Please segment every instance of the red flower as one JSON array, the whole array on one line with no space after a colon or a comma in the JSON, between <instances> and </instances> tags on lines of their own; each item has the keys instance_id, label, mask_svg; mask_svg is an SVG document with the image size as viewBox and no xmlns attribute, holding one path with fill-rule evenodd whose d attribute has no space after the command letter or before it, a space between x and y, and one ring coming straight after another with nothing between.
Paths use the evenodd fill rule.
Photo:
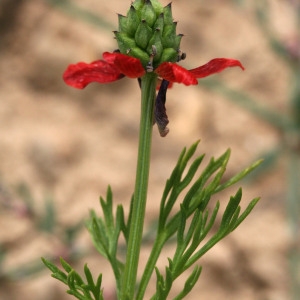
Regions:
<instances>
[{"instance_id":1,"label":"red flower","mask_svg":"<svg viewBox=\"0 0 300 300\"><path fill-rule=\"evenodd\" d=\"M113 82L126 76L130 78L138 78L143 76L146 72L139 59L116 52L112 53L104 52L102 60L98 60L89 64L81 62L75 64L69 65L63 75L63 78L66 84L76 88L82 89L91 82L106 83ZM216 58L204 65L194 69L188 70L174 63L169 62L165 62L159 65L154 71L160 77L172 83L182 83L186 85L195 85L198 83L197 79L205 77L223 71L225 68L237 66L244 70L244 68L238 60L222 58Z\"/></svg>"},{"instance_id":2,"label":"red flower","mask_svg":"<svg viewBox=\"0 0 300 300\"><path fill-rule=\"evenodd\" d=\"M126 76L130 78L138 78L140 84L140 79L146 72L140 60L136 58L116 52L112 53L105 52L102 59L88 64L81 62L75 64L69 65L63 75L63 80L69 85L76 88L82 89L91 82L106 83L113 82ZM194 69L188 70L174 63L166 62L161 63L157 68L153 70L163 80L158 84L159 88L155 103L154 120L158 127L161 136L167 136L168 130L167 125L169 122L165 106L167 89L174 83L182 83L186 85L195 85L198 83L197 79L209 76L209 75L220 72L226 68L237 66L244 70L244 68L238 60L222 58L216 58L204 65Z\"/></svg>"}]
</instances>

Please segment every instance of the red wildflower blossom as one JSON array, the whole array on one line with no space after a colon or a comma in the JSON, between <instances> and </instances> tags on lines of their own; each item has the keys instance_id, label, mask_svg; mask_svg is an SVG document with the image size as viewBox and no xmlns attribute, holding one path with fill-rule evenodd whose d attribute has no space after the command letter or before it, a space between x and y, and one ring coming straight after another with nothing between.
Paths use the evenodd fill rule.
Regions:
<instances>
[{"instance_id":1,"label":"red wildflower blossom","mask_svg":"<svg viewBox=\"0 0 300 300\"><path fill-rule=\"evenodd\" d=\"M64 81L70 86L81 89L92 82L107 83L116 81L126 76L130 78L136 78L140 79L146 72L140 60L136 58L116 52L112 53L105 52L102 59L89 64L81 62L75 64L69 65L63 75ZM169 122L165 106L167 89L174 83L182 83L186 85L195 85L198 83L197 79L205 77L220 72L226 68L238 66L244 70L244 68L238 60L222 58L216 58L204 65L194 69L188 70L172 62L162 62L157 68L153 70L161 80L158 84L159 90L156 98L154 116L154 120L158 127L161 136L167 136L168 130L167 125Z\"/></svg>"},{"instance_id":2,"label":"red wildflower blossom","mask_svg":"<svg viewBox=\"0 0 300 300\"><path fill-rule=\"evenodd\" d=\"M197 84L199 79L220 72L229 67L239 67L245 69L238 60L222 58L217 58L210 61L205 65L189 70L188 70L176 64L180 61L185 59L186 55L181 49L180 44L183 34L176 34L177 22L173 22L171 3L164 7L156 0L135 0L131 5L126 15L118 14L118 30L114 31L115 38L118 44L119 50L113 53L105 52L102 59L93 62L89 64L82 62L68 66L63 75L64 81L69 85L76 88L82 89L92 82L107 83L116 81L124 77L137 78L141 89L141 79L146 73L153 72L157 74L157 88L158 92L155 100L154 121L158 126L161 136L165 136L168 132L167 124L169 123L165 108L167 90L175 83L182 83L188 86Z\"/></svg>"},{"instance_id":3,"label":"red wildflower blossom","mask_svg":"<svg viewBox=\"0 0 300 300\"><path fill-rule=\"evenodd\" d=\"M112 53L105 52L103 55L103 59L95 61L89 64L81 62L75 64L69 65L63 75L64 82L73 87L81 89L92 82L107 83L116 81L126 76L130 78L138 78L143 76L146 72L139 59L116 52ZM225 68L238 66L244 70L244 68L238 60L222 58L216 58L204 65L194 69L188 70L174 63L169 62L165 62L159 65L154 71L160 77L172 83L182 83L186 85L195 85L198 83L197 79L205 77L223 71Z\"/></svg>"}]
</instances>

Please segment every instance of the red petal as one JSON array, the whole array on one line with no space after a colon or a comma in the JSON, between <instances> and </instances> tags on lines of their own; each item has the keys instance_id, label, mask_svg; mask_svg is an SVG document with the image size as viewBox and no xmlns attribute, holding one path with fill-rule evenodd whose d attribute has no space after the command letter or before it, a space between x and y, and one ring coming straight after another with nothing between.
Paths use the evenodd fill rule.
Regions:
<instances>
[{"instance_id":1,"label":"red petal","mask_svg":"<svg viewBox=\"0 0 300 300\"><path fill-rule=\"evenodd\" d=\"M187 70L184 68L176 64L168 62L163 62L165 63L160 64L156 70L155 71L159 76L166 80L170 82L182 83L188 86L189 85L195 85L197 84L197 80L195 76Z\"/></svg>"},{"instance_id":2,"label":"red petal","mask_svg":"<svg viewBox=\"0 0 300 300\"><path fill-rule=\"evenodd\" d=\"M145 74L145 70L142 65L140 60L136 58L116 52L116 53L103 52L103 59L108 62L112 64L123 74L130 78L136 78L141 77Z\"/></svg>"},{"instance_id":3,"label":"red petal","mask_svg":"<svg viewBox=\"0 0 300 300\"><path fill-rule=\"evenodd\" d=\"M91 82L106 83L113 82L125 76L119 72L118 68L111 64L107 62L102 60L98 60L89 64L81 62L74 64L69 65L63 75L63 78L66 84L76 88L82 89Z\"/></svg>"},{"instance_id":4,"label":"red petal","mask_svg":"<svg viewBox=\"0 0 300 300\"><path fill-rule=\"evenodd\" d=\"M237 66L244 70L244 68L240 61L232 59L221 58L217 58L210 61L206 64L197 68L190 70L189 71L197 78L201 78L206 77L215 73L217 73L222 71L226 68L231 67L235 67Z\"/></svg>"}]
</instances>

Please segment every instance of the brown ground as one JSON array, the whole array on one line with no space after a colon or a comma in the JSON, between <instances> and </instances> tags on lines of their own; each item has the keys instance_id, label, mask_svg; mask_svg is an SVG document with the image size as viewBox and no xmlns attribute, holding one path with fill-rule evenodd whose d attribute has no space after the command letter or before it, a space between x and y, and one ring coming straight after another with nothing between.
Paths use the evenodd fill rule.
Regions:
<instances>
[{"instance_id":1,"label":"brown ground","mask_svg":"<svg viewBox=\"0 0 300 300\"><path fill-rule=\"evenodd\" d=\"M116 12L125 13L131 1L72 1L102 18L107 26L96 26L74 17L39 0L5 0L0 7L0 52L0 173L1 195L0 240L7 253L3 265L3 273L29 261L39 261L39 256L66 254L62 244L50 235L38 233L32 223L22 212L22 203L15 190L20 183L26 183L36 200L36 209L42 212L44 196L50 195L54 199L59 221L63 224L72 224L88 215L89 208L98 209L98 197L105 194L107 185L112 184L116 203L123 203L126 209L133 190L139 118L139 90L136 81L127 79L108 85L94 84L81 91L69 88L61 81L61 74L70 62L92 61L100 57L102 52L114 50L116 45L111 32L117 25ZM284 158L270 171L249 184L244 183L244 205L255 196L262 196L261 201L251 215L239 229L208 253L201 262L204 268L199 283L188 299L220 300L225 299L266 299L273 300L288 299L289 287L288 253L289 233L286 212L286 185L285 170L286 162ZM195 67L215 57L233 57L241 60L248 70L231 69L215 77L232 88L236 88L279 111L287 112L288 68L270 49L254 18L252 1L245 1L244 8L233 5L231 1L187 1L173 0L173 17L179 21L178 32L186 34L181 47L189 55L183 65L187 67ZM162 139L154 127L153 151L148 210L148 216L157 214L160 193L181 149L201 138L199 153L205 152L207 157L221 155L229 146L233 151L227 174L232 175L278 144L280 136L274 128L216 93L210 92L203 87L187 87L177 84L168 94L169 135ZM65 286L49 277L49 272L45 271L34 276L15 281L0 282L0 298L4 300L72 299L64 293ZM287 37L293 26L291 12L282 1L275 0L273 10L274 28L280 37ZM81 271L85 260L95 273L103 271L106 294L113 294L112 276L106 264L94 252L74 265ZM75 244L78 248L91 249L91 243L84 230ZM226 201L229 195L224 195L221 200Z\"/></svg>"}]
</instances>

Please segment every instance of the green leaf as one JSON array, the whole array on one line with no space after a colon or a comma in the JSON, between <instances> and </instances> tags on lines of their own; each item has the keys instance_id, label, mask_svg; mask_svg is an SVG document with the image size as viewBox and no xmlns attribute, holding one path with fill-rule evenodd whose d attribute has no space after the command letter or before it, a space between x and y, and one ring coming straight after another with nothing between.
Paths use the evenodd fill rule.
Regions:
<instances>
[{"instance_id":1,"label":"green leaf","mask_svg":"<svg viewBox=\"0 0 300 300\"><path fill-rule=\"evenodd\" d=\"M73 269L71 272L73 273L74 279L77 285L78 284L79 286L83 286L84 284L84 282L80 275Z\"/></svg>"},{"instance_id":2,"label":"green leaf","mask_svg":"<svg viewBox=\"0 0 300 300\"><path fill-rule=\"evenodd\" d=\"M95 300L102 300L103 298L102 289L101 291L102 278L102 274L100 274L97 279L97 281L95 287L95 293L94 291Z\"/></svg>"},{"instance_id":3,"label":"green leaf","mask_svg":"<svg viewBox=\"0 0 300 300\"><path fill-rule=\"evenodd\" d=\"M82 279L78 273L74 270L72 270L68 275L68 282L67 282L70 289L71 290L67 291L68 293L73 295L79 299L86 300L92 300L92 299L87 286L84 283Z\"/></svg>"},{"instance_id":4,"label":"green leaf","mask_svg":"<svg viewBox=\"0 0 300 300\"><path fill-rule=\"evenodd\" d=\"M88 299L84 296L80 294L80 293L75 290L67 290L67 293L74 296L75 297L80 300L91 300L89 299Z\"/></svg>"},{"instance_id":5,"label":"green leaf","mask_svg":"<svg viewBox=\"0 0 300 300\"><path fill-rule=\"evenodd\" d=\"M239 189L234 197L230 197L230 200L226 208L221 221L220 229L223 230L223 229L225 230L227 226L229 226L230 223L232 218L240 203L242 196L242 191L243 190Z\"/></svg>"},{"instance_id":6,"label":"green leaf","mask_svg":"<svg viewBox=\"0 0 300 300\"><path fill-rule=\"evenodd\" d=\"M61 273L55 273L51 274L52 277L66 284L67 284L67 276L65 274Z\"/></svg>"},{"instance_id":7,"label":"green leaf","mask_svg":"<svg viewBox=\"0 0 300 300\"><path fill-rule=\"evenodd\" d=\"M195 153L200 142L200 140L197 141L193 144L191 146L187 151L182 162L181 166L182 170L184 170L187 164L187 163L192 157Z\"/></svg>"},{"instance_id":8,"label":"green leaf","mask_svg":"<svg viewBox=\"0 0 300 300\"><path fill-rule=\"evenodd\" d=\"M195 160L190 167L185 177L180 181L175 184L172 188L172 192L167 202L163 211L164 217L165 220L169 215L179 195L188 185L192 180L200 165L203 159L204 155L201 156L196 158ZM185 169L182 169L180 177ZM184 167L186 166L185 164Z\"/></svg>"},{"instance_id":9,"label":"green leaf","mask_svg":"<svg viewBox=\"0 0 300 300\"><path fill-rule=\"evenodd\" d=\"M63 272L55 265L49 261L44 258L41 258L42 261L47 268L53 273L52 276L53 277L66 284L67 284L67 275Z\"/></svg>"},{"instance_id":10,"label":"green leaf","mask_svg":"<svg viewBox=\"0 0 300 300\"><path fill-rule=\"evenodd\" d=\"M125 223L124 210L122 205L118 205L117 207L116 216L116 226L115 224L116 231L120 233L121 230L123 233L126 227Z\"/></svg>"},{"instance_id":11,"label":"green leaf","mask_svg":"<svg viewBox=\"0 0 300 300\"><path fill-rule=\"evenodd\" d=\"M194 246L196 249L200 242L201 242L202 238L201 230L203 226L203 215L201 210L197 209L194 214L190 228L187 235L187 240L190 241L189 235L189 231L191 232L190 235L192 239L192 243L191 246Z\"/></svg>"},{"instance_id":12,"label":"green leaf","mask_svg":"<svg viewBox=\"0 0 300 300\"><path fill-rule=\"evenodd\" d=\"M249 214L257 203L259 199L257 198L253 199L239 218L238 216L240 209L237 205L236 209L232 212L231 210L233 210L237 203L235 201L239 202L239 196L241 196L241 192L237 192L238 197L230 204L232 205L228 210L227 215L224 219L222 219L220 227L216 234L213 235L206 244L199 249L188 261L185 266L185 269L189 268L193 264L209 250L222 239L232 231L237 228L237 227ZM231 225L230 221L233 221ZM223 221L223 226L222 224Z\"/></svg>"},{"instance_id":13,"label":"green leaf","mask_svg":"<svg viewBox=\"0 0 300 300\"><path fill-rule=\"evenodd\" d=\"M197 142L187 151L185 148L181 153L177 163L169 179L167 180L161 203L158 230L158 234L144 272L137 295L137 299L143 299L146 288L154 269L156 270L157 278L157 293L150 299L167 299L168 294L175 279L200 259L203 255L241 223L257 203L257 199L252 200L244 212L241 213L240 203L242 195L241 189L238 190L235 195L230 198L226 207L219 230L209 238L207 242L203 245L199 245L207 236L213 227L215 223L220 206L219 200L212 211L208 205L212 197L217 193L227 188L240 180L248 174L259 165L259 162L253 164L248 168L221 184L230 156L230 149L216 159L212 158L203 170L200 175L194 178L203 160L203 155L196 158L187 169L187 164L192 156L195 152L197 146ZM165 280L155 266L162 249L166 242L177 232L177 244L173 259L168 259L170 265L166 269ZM174 299L180 299L190 292L200 275L201 267L196 267L187 281L183 291ZM180 205L180 211L172 213L174 205L178 199L183 199ZM187 189L185 195L181 195L184 189Z\"/></svg>"},{"instance_id":14,"label":"green leaf","mask_svg":"<svg viewBox=\"0 0 300 300\"><path fill-rule=\"evenodd\" d=\"M178 245L182 245L184 242L184 234L186 222L186 211L183 205L181 205L180 210L180 220L177 233L177 243Z\"/></svg>"},{"instance_id":15,"label":"green leaf","mask_svg":"<svg viewBox=\"0 0 300 300\"><path fill-rule=\"evenodd\" d=\"M107 258L108 256L108 247L109 241L105 231L104 225L101 219L95 218L93 218L92 221L92 227L90 228L90 232L92 236L94 244L96 248L100 254Z\"/></svg>"},{"instance_id":16,"label":"green leaf","mask_svg":"<svg viewBox=\"0 0 300 300\"><path fill-rule=\"evenodd\" d=\"M62 266L67 273L69 273L74 269L62 258L60 258L60 262Z\"/></svg>"},{"instance_id":17,"label":"green leaf","mask_svg":"<svg viewBox=\"0 0 300 300\"><path fill-rule=\"evenodd\" d=\"M200 155L202 156L197 157L192 164L189 169L186 175L183 180L182 180L177 188L180 193L190 182L191 182L195 175L195 174L199 168L199 167L202 162L205 155Z\"/></svg>"},{"instance_id":18,"label":"green leaf","mask_svg":"<svg viewBox=\"0 0 300 300\"><path fill-rule=\"evenodd\" d=\"M180 171L180 167L184 158L184 156L186 152L186 148L184 148L179 157L176 165L172 172L170 177L166 182L161 201L160 206L160 218L159 223L162 228L164 224L167 216L165 212L164 213L165 208L165 204L167 200L169 194L173 187L177 185L180 180L182 173L182 171Z\"/></svg>"},{"instance_id":19,"label":"green leaf","mask_svg":"<svg viewBox=\"0 0 300 300\"><path fill-rule=\"evenodd\" d=\"M191 224L190 223L188 231L185 237L185 246L187 247L191 240L194 239L197 234L201 232L202 222L202 212L198 209L197 209L194 214L193 217Z\"/></svg>"},{"instance_id":20,"label":"green leaf","mask_svg":"<svg viewBox=\"0 0 300 300\"><path fill-rule=\"evenodd\" d=\"M95 286L93 278L91 272L88 267L86 263L84 266L84 270L85 276L87 280L88 286L89 284L92 288L93 287Z\"/></svg>"},{"instance_id":21,"label":"green leaf","mask_svg":"<svg viewBox=\"0 0 300 300\"><path fill-rule=\"evenodd\" d=\"M179 276L180 272L184 269L184 266L186 262L198 246L199 244L198 242L201 228L202 226L202 212L198 209L197 209L194 214L193 218L190 224L186 235L183 242L180 244L177 243L177 247L181 249L180 255L174 255L174 257L173 262L176 267L172 270L175 277Z\"/></svg>"},{"instance_id":22,"label":"green leaf","mask_svg":"<svg viewBox=\"0 0 300 300\"><path fill-rule=\"evenodd\" d=\"M165 288L165 282L163 277L159 271L157 267L155 267L156 275L157 279L156 286L156 295L158 295L154 298L153 296L151 299L162 299L162 295L164 294Z\"/></svg>"},{"instance_id":23,"label":"green leaf","mask_svg":"<svg viewBox=\"0 0 300 300\"><path fill-rule=\"evenodd\" d=\"M167 267L165 268L166 276L165 283L166 287L165 291L170 290L173 282L173 276L172 272L169 267Z\"/></svg>"},{"instance_id":24,"label":"green leaf","mask_svg":"<svg viewBox=\"0 0 300 300\"><path fill-rule=\"evenodd\" d=\"M228 150L216 160L212 158L209 163L195 183L192 186L184 198L183 202L185 205L189 205L191 213L195 210L195 208L199 206L202 211L206 208L208 201L218 185L226 169L227 164L230 156L230 150ZM204 186L210 178L219 168L219 170L211 182L204 188Z\"/></svg>"},{"instance_id":25,"label":"green leaf","mask_svg":"<svg viewBox=\"0 0 300 300\"><path fill-rule=\"evenodd\" d=\"M70 290L74 290L75 292L76 288L75 283L75 279L74 275L75 271L73 270L68 274L67 279L67 283L70 289Z\"/></svg>"},{"instance_id":26,"label":"green leaf","mask_svg":"<svg viewBox=\"0 0 300 300\"><path fill-rule=\"evenodd\" d=\"M113 195L110 185L107 190L106 201L101 196L100 203L104 216L104 218L97 217L95 212L91 211L89 220L87 226L89 230L92 237L93 242L98 252L110 262L116 281L118 291L121 286L121 275L120 275L124 268L124 263L117 259L117 252L120 247L118 244L120 233L123 232L126 241L128 239L129 227L125 225L124 215L124 211L122 205L117 206L116 214L116 218L114 220L113 209ZM100 292L97 292L98 297L100 297ZM130 216L129 221L130 223Z\"/></svg>"},{"instance_id":27,"label":"green leaf","mask_svg":"<svg viewBox=\"0 0 300 300\"><path fill-rule=\"evenodd\" d=\"M260 199L261 198L256 198L252 200L249 204L245 210L239 217L235 223L234 228L233 226L232 231L236 229L245 219L251 212Z\"/></svg>"},{"instance_id":28,"label":"green leaf","mask_svg":"<svg viewBox=\"0 0 300 300\"><path fill-rule=\"evenodd\" d=\"M200 164L204 156L197 158L190 168L182 183L180 183L182 175L185 169L187 164L191 158L194 154L200 141L196 141L187 151L185 147L180 155L176 165L171 174L170 178L167 180L164 192L162 197L160 209L160 219L159 223L161 227L165 222L179 194L189 183L192 179ZM172 189L172 192L167 202L167 198Z\"/></svg>"},{"instance_id":29,"label":"green leaf","mask_svg":"<svg viewBox=\"0 0 300 300\"><path fill-rule=\"evenodd\" d=\"M112 206L113 200L112 200L113 198L112 191L110 186L108 186L107 191L106 197L106 201L101 197L100 196L100 201L103 212L107 230L108 230L110 235L114 228L114 222Z\"/></svg>"},{"instance_id":30,"label":"green leaf","mask_svg":"<svg viewBox=\"0 0 300 300\"><path fill-rule=\"evenodd\" d=\"M129 215L128 217L126 229L126 235L124 231L124 236L127 244L128 244L128 240L129 236L130 227L132 216L132 210L134 198L134 195L132 195L130 203Z\"/></svg>"},{"instance_id":31,"label":"green leaf","mask_svg":"<svg viewBox=\"0 0 300 300\"><path fill-rule=\"evenodd\" d=\"M190 188L186 194L183 200L183 205L188 208L188 213L187 217L189 216L198 208L202 211L204 211L211 197L219 183L226 169L226 165L227 165L230 154L230 150L227 150L221 157L216 160L211 159L208 165L196 181ZM180 219L180 213L176 213L171 219L166 226L168 239L176 232ZM218 172L209 184L204 188L204 185L218 169Z\"/></svg>"},{"instance_id":32,"label":"green leaf","mask_svg":"<svg viewBox=\"0 0 300 300\"><path fill-rule=\"evenodd\" d=\"M245 177L260 165L263 161L264 160L259 160L257 161L249 166L249 167L243 170L225 182L226 183L221 184L216 188L215 193L219 192L231 186L239 181Z\"/></svg>"},{"instance_id":33,"label":"green leaf","mask_svg":"<svg viewBox=\"0 0 300 300\"><path fill-rule=\"evenodd\" d=\"M203 240L206 236L214 224L220 207L220 203L219 200L216 204L211 216L208 224L205 227L206 220L203 227L201 230L201 240ZM208 210L205 215L206 216L205 221L208 217Z\"/></svg>"},{"instance_id":34,"label":"green leaf","mask_svg":"<svg viewBox=\"0 0 300 300\"><path fill-rule=\"evenodd\" d=\"M58 267L49 261L42 257L41 259L45 266L49 269L54 273L61 272Z\"/></svg>"},{"instance_id":35,"label":"green leaf","mask_svg":"<svg viewBox=\"0 0 300 300\"><path fill-rule=\"evenodd\" d=\"M187 294L191 292L191 291L197 282L201 274L202 268L203 267L196 266L191 274L186 281L183 290L173 299L175 300L179 300L184 298Z\"/></svg>"}]
</instances>

